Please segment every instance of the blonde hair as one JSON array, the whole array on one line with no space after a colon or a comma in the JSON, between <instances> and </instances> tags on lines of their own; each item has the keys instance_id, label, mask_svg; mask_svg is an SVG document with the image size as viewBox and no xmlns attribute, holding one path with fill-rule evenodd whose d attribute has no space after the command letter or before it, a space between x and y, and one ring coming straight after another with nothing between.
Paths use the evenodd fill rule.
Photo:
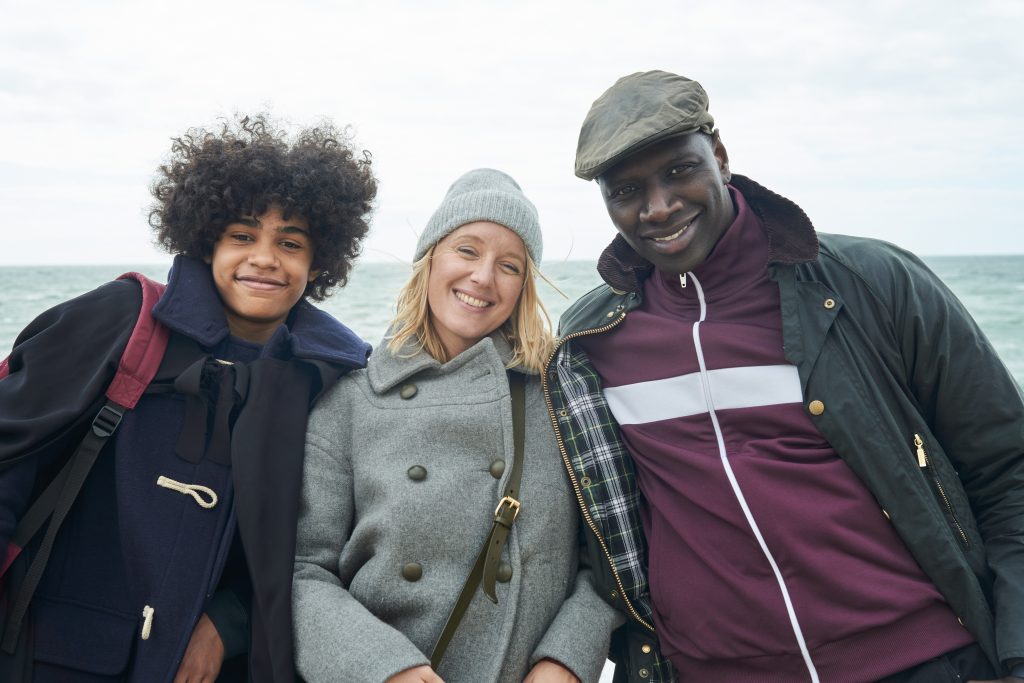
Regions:
<instances>
[{"instance_id":1,"label":"blonde hair","mask_svg":"<svg viewBox=\"0 0 1024 683\"><path fill-rule=\"evenodd\" d=\"M542 276L527 250L524 284L517 302L509 318L497 330L509 344L514 352L508 367L522 366L536 372L540 371L554 347L550 317L537 293L536 278ZM441 363L451 360L434 326L428 303L428 282L435 245L430 247L424 256L414 263L411 277L400 291L396 304L396 314L391 324L391 333L388 339L388 349L397 355L408 342L414 345L414 352L424 351Z\"/></svg>"}]
</instances>

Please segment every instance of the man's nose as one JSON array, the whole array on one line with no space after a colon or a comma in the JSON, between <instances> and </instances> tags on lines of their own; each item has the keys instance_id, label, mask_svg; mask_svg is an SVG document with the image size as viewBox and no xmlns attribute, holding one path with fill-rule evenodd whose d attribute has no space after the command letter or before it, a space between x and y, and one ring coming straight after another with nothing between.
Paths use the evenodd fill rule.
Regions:
<instances>
[{"instance_id":1,"label":"man's nose","mask_svg":"<svg viewBox=\"0 0 1024 683\"><path fill-rule=\"evenodd\" d=\"M640 214L640 219L646 222L652 222L656 223L668 220L682 205L681 201L673 197L666 192L659 189L655 189L647 193L645 204Z\"/></svg>"}]
</instances>

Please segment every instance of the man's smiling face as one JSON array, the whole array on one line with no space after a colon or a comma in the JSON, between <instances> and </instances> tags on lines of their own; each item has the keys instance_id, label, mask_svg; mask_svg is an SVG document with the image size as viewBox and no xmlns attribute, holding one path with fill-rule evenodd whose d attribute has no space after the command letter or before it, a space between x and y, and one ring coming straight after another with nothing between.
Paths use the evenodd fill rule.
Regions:
<instances>
[{"instance_id":1,"label":"man's smiling face","mask_svg":"<svg viewBox=\"0 0 1024 683\"><path fill-rule=\"evenodd\" d=\"M677 274L688 272L702 263L734 220L735 210L726 184L730 179L727 153L716 132L712 135L697 133L668 138L631 155L602 174L598 181L608 212L617 230L635 251L663 272Z\"/></svg>"}]
</instances>

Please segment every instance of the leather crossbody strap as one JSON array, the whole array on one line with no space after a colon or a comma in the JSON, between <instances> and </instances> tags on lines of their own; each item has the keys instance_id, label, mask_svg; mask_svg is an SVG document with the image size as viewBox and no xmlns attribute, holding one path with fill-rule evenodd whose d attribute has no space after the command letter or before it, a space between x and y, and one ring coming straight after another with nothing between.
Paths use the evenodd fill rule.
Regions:
<instances>
[{"instance_id":1,"label":"leather crossbody strap","mask_svg":"<svg viewBox=\"0 0 1024 683\"><path fill-rule=\"evenodd\" d=\"M518 515L521 505L518 499L524 456L525 422L525 378L520 372L508 371L512 407L514 452L514 460L503 495L495 511L491 530L481 548L459 596L434 647L431 657L431 667L436 671L455 632L479 585L483 582L483 593L496 604L495 581L498 564L509 533Z\"/></svg>"}]
</instances>

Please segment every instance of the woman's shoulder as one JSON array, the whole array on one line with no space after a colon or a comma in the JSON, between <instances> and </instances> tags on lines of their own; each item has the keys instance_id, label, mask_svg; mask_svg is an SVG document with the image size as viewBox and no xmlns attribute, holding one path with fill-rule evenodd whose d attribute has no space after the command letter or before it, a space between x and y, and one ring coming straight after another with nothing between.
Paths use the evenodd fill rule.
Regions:
<instances>
[{"instance_id":1,"label":"woman's shoulder","mask_svg":"<svg viewBox=\"0 0 1024 683\"><path fill-rule=\"evenodd\" d=\"M325 391L316 404L316 409L319 410L328 407L335 409L353 396L357 396L369 390L369 385L366 368L357 368L341 376L329 389Z\"/></svg>"}]
</instances>

